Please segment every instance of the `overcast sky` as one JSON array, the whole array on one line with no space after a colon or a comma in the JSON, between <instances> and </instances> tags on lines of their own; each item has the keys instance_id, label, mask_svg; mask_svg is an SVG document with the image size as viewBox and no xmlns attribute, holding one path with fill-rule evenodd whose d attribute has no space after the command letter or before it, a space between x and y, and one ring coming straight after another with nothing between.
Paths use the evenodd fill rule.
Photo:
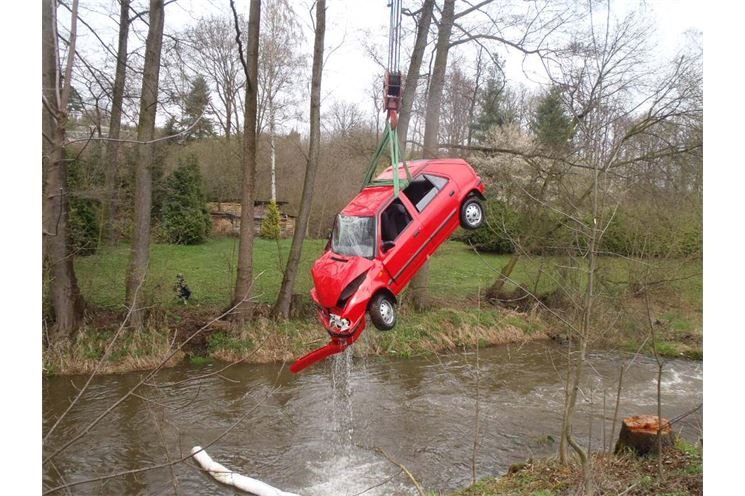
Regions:
<instances>
[{"instance_id":1,"label":"overcast sky","mask_svg":"<svg viewBox=\"0 0 745 496\"><path fill-rule=\"evenodd\" d=\"M327 24L325 50L326 62L324 68L322 87L322 112L328 109L334 100L356 103L366 115L372 115L372 87L382 85L382 70L374 61L369 52L371 47L381 61L386 61L389 13L387 0L327 0ZM630 9L642 9L656 27L653 42L660 60L668 59L684 44L684 33L690 30L703 31L704 2L691 0L659 0L653 1L617 0L611 4L614 15L621 17ZM178 0L166 5L166 32L174 33L195 22L201 17L210 15L231 16L229 0ZM100 36L113 47L116 47L117 27L115 18L104 16L103 12L117 12L117 0L81 1L81 17L97 27ZM537 60L525 60L520 54L497 47L498 54L506 59L506 75L510 84L522 83L530 86L543 79L543 69ZM292 0L292 4L306 35L299 50L307 56L306 100L313 42L311 0ZM86 29L80 27L81 44L105 54L99 43ZM409 51L413 42L413 34L404 39L401 69L405 72ZM470 50L474 54L476 49L465 44L458 47L458 52L450 57L461 55L467 64ZM249 0L236 0L237 9L247 17ZM403 0L403 8L418 6L422 0ZM410 19L404 18L405 29L412 30L413 24ZM456 2L456 11L462 9L466 2ZM299 110L307 115L307 105L301 104ZM143 43L133 39L130 43L130 48ZM300 129L305 124L295 122ZM141 24L140 31L146 29Z\"/></svg>"},{"instance_id":2,"label":"overcast sky","mask_svg":"<svg viewBox=\"0 0 745 496\"><path fill-rule=\"evenodd\" d=\"M325 104L335 99L357 103L365 111L371 110L371 88L377 76L381 70L369 56L367 46L377 46L380 59L385 60L387 55L388 20L389 10L386 0L327 0L326 58L322 85ZM672 56L684 42L684 33L690 29L703 31L704 2L692 0L658 0L652 1L618 0L611 5L618 16L633 8L643 8L657 27L654 37L654 45L659 48L659 56L664 59ZM229 4L227 0L179 0L167 7L166 22L172 26L188 23L209 12L222 12L229 15ZM522 56L514 53L503 52L508 61L506 70L509 83L521 82L530 85L530 79L540 79L540 66L528 63L525 67L530 71L531 67L536 71L528 79L523 72ZM292 2L306 33L303 51L310 57L312 43L310 1L301 0ZM235 2L247 17L248 0ZM404 8L421 3L404 0ZM408 57L402 54L402 66L407 63ZM405 18L403 22L411 24L410 20Z\"/></svg>"}]
</instances>

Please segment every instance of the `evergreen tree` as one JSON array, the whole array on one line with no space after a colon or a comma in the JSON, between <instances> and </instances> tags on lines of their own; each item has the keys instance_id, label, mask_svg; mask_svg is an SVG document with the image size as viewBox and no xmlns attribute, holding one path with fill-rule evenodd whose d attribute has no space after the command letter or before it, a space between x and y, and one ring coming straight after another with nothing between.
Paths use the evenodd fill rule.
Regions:
<instances>
[{"instance_id":1,"label":"evergreen tree","mask_svg":"<svg viewBox=\"0 0 745 496\"><path fill-rule=\"evenodd\" d=\"M206 240L211 228L211 220L205 204L205 199L202 189L201 179L196 156L191 155L179 161L179 165L166 181L164 198L161 216L161 223L162 231L167 241L174 244L199 244Z\"/></svg>"},{"instance_id":2,"label":"evergreen tree","mask_svg":"<svg viewBox=\"0 0 745 496\"><path fill-rule=\"evenodd\" d=\"M572 121L566 112L561 97L561 90L557 87L553 87L546 94L542 96L531 120L531 129L541 145L552 151L567 151L573 135L573 128Z\"/></svg>"},{"instance_id":3,"label":"evergreen tree","mask_svg":"<svg viewBox=\"0 0 745 496\"><path fill-rule=\"evenodd\" d=\"M279 239L281 231L281 227L280 223L281 221L279 208L276 202L272 200L266 210L266 214L260 226L260 238L275 240Z\"/></svg>"},{"instance_id":4,"label":"evergreen tree","mask_svg":"<svg viewBox=\"0 0 745 496\"><path fill-rule=\"evenodd\" d=\"M182 125L182 129L187 129L194 125L189 134L191 137L200 138L210 136L214 134L213 124L206 114L210 101L210 91L204 76L198 75L191 84L191 89L184 99L184 112L185 116ZM199 119L199 121L195 126L194 123Z\"/></svg>"},{"instance_id":5,"label":"evergreen tree","mask_svg":"<svg viewBox=\"0 0 745 496\"><path fill-rule=\"evenodd\" d=\"M494 66L485 82L485 85L478 98L479 108L479 112L476 121L472 126L474 131L473 136L476 141L483 143L490 130L496 127L501 127L516 121L516 117L510 109L507 100L509 93L502 75L498 67Z\"/></svg>"}]
</instances>

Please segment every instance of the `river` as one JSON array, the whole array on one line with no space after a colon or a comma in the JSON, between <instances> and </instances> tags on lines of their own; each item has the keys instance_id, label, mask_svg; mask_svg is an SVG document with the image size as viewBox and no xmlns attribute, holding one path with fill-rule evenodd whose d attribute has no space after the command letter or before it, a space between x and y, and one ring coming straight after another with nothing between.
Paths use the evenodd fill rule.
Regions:
<instances>
[{"instance_id":1,"label":"river","mask_svg":"<svg viewBox=\"0 0 745 496\"><path fill-rule=\"evenodd\" d=\"M425 489L446 492L470 485L474 470L477 478L504 473L510 465L532 456L552 455L557 451L563 398L562 378L566 376L566 349L553 341L491 348L479 351L411 359L353 358L348 353L315 366L295 376L284 366L238 364L214 375L225 364L213 363L203 366L184 365L159 372L153 382L122 403L84 436L43 467L44 489L177 460L197 445L206 445L219 438L206 452L223 465L286 490L306 495L331 495L336 496L417 494L413 484L394 461L406 467ZM575 424L576 437L596 449L609 440L620 367L633 359L624 375L619 417L656 412L657 364L652 358L614 352L598 352L590 354ZM228 495L237 493L206 476L190 461L167 467L71 487L72 494L148 494ZM142 378L142 372L96 377L81 400L57 426L44 449L44 457L81 431ZM662 379L663 416L673 419L703 403L703 363L694 361L666 360ZM43 431L45 435L84 383L86 376L44 378L43 385ZM702 409L674 424L675 430L693 442L702 436Z\"/></svg>"}]
</instances>

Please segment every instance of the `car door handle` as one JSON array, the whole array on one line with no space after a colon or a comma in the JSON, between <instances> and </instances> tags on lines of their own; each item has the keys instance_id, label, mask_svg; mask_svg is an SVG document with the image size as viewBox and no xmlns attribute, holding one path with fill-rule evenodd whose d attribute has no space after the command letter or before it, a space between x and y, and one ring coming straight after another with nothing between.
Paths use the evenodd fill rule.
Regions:
<instances>
[{"instance_id":1,"label":"car door handle","mask_svg":"<svg viewBox=\"0 0 745 496\"><path fill-rule=\"evenodd\" d=\"M451 198L455 193L454 189L453 191L450 192L449 195Z\"/></svg>"},{"instance_id":2,"label":"car door handle","mask_svg":"<svg viewBox=\"0 0 745 496\"><path fill-rule=\"evenodd\" d=\"M413 236L416 237L418 236L421 230L422 229L417 229L414 234Z\"/></svg>"}]
</instances>

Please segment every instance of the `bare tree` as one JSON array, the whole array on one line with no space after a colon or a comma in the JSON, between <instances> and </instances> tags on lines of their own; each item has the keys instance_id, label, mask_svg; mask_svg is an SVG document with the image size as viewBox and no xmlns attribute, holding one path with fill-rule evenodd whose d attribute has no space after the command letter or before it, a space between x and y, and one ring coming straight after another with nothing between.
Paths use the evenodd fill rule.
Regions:
<instances>
[{"instance_id":1,"label":"bare tree","mask_svg":"<svg viewBox=\"0 0 745 496\"><path fill-rule=\"evenodd\" d=\"M67 341L82 322L84 302L78 287L68 242L68 193L66 179L65 145L69 103L72 90L72 72L76 49L78 1L72 1L70 27L67 39L67 59L64 66L64 74L60 73L61 63L58 45L57 4L52 0L42 0L42 77L43 89L42 93L43 109L42 119L43 165L45 176L43 192L43 256L51 278L50 289L55 321L48 335L48 345L54 345Z\"/></svg>"},{"instance_id":2,"label":"bare tree","mask_svg":"<svg viewBox=\"0 0 745 496\"><path fill-rule=\"evenodd\" d=\"M257 104L258 86L257 81L260 28L261 24L261 0L251 0L249 14L247 53L244 67L246 79L246 88L243 145L243 183L241 198L241 216L238 267L233 302L236 310L245 314L251 307L249 298L253 280L254 209L257 141ZM240 33L235 37L240 43ZM239 42L239 48L242 53L242 48Z\"/></svg>"},{"instance_id":3,"label":"bare tree","mask_svg":"<svg viewBox=\"0 0 745 496\"><path fill-rule=\"evenodd\" d=\"M572 168L574 186L562 184L562 195L541 201L543 205L563 215L576 234L581 263L575 265L582 271L573 305L576 320L569 326L576 350L571 356L560 446L560 459L567 462L570 446L584 467L586 492L592 491L588 450L582 447L573 436L572 429L578 391L582 380L588 345L594 335L597 297L597 271L602 238L612 222L618 207L619 185L615 174L618 169L650 158L650 150L637 154L639 140L655 134L668 123L683 118L691 109L684 103L690 99L689 88L681 83L692 67L683 57L676 61L667 72L651 76L646 60L649 27L635 12L616 22L611 21L609 5L605 23L594 24L592 20L584 36L575 38L570 55L555 63L546 63L554 83L564 88L575 129L574 147L563 161ZM683 153L675 143L660 143L662 148L651 152L652 157L667 153ZM593 19L591 2L588 19Z\"/></svg>"},{"instance_id":4,"label":"bare tree","mask_svg":"<svg viewBox=\"0 0 745 496\"><path fill-rule=\"evenodd\" d=\"M236 125L233 121L237 113L236 108L238 94L245 84L245 76L241 68L240 61L235 49L233 22L228 18L210 17L200 19L198 23L187 30L182 42L187 45L189 54L193 57L192 69L202 71L209 79L210 85L215 91L217 98L210 106L211 113L216 116L222 130L227 140L230 140Z\"/></svg>"},{"instance_id":5,"label":"bare tree","mask_svg":"<svg viewBox=\"0 0 745 496\"><path fill-rule=\"evenodd\" d=\"M265 124L268 124L271 152L271 199L276 202L276 151L275 136L277 126L285 120L292 100L288 94L297 79L297 74L303 61L297 54L301 31L290 3L286 0L272 0L265 5L265 14L262 19L262 34L260 38L260 51L262 56L259 62L258 82L259 102L258 129L260 134Z\"/></svg>"},{"instance_id":6,"label":"bare tree","mask_svg":"<svg viewBox=\"0 0 745 496\"><path fill-rule=\"evenodd\" d=\"M129 18L130 0L120 0L119 30L115 77L112 90L109 129L108 137L112 139L107 143L107 157L108 165L105 172L105 182L104 186L105 196L102 206L102 212L101 217L107 233L105 237L110 243L115 240L114 219L117 206L118 190L116 186L116 178L118 177L120 145L119 141L122 118L122 111L126 78L128 37L129 33Z\"/></svg>"},{"instance_id":7,"label":"bare tree","mask_svg":"<svg viewBox=\"0 0 745 496\"><path fill-rule=\"evenodd\" d=\"M418 84L421 77L421 67L425 49L427 45L435 0L424 0L421 8L419 12L415 42L405 80L403 91L402 100L397 129L398 136L402 149L406 148L409 124L414 101L417 93Z\"/></svg>"},{"instance_id":8,"label":"bare tree","mask_svg":"<svg viewBox=\"0 0 745 496\"><path fill-rule=\"evenodd\" d=\"M146 44L145 62L143 71L137 139L138 140L135 179L134 229L126 287L126 299L128 307L132 309L131 322L136 329L144 325L145 309L143 304L142 291L138 291L145 279L149 262L152 195L152 166L154 158L154 145L156 112L158 103L159 76L164 22L164 0L150 0L149 19L149 26Z\"/></svg>"},{"instance_id":9,"label":"bare tree","mask_svg":"<svg viewBox=\"0 0 745 496\"><path fill-rule=\"evenodd\" d=\"M356 104L342 101L336 101L330 106L329 115L326 119L330 124L327 130L330 134L343 138L350 136L356 130L360 129L363 125L363 115L359 108Z\"/></svg>"},{"instance_id":10,"label":"bare tree","mask_svg":"<svg viewBox=\"0 0 745 496\"><path fill-rule=\"evenodd\" d=\"M442 140L449 144L467 144L470 133L475 97L478 88L477 81L469 77L459 66L464 62L457 60L451 65L444 89L444 99L442 107L443 114L442 123Z\"/></svg>"},{"instance_id":11,"label":"bare tree","mask_svg":"<svg viewBox=\"0 0 745 496\"><path fill-rule=\"evenodd\" d=\"M291 248L279 293L272 313L277 317L285 318L289 316L292 293L295 283L302 250L302 246L309 220L316 174L318 168L320 147L320 117L321 87L326 17L326 0L317 0L315 7L315 30L311 88L310 113L310 145L299 215L296 225Z\"/></svg>"}]
</instances>

